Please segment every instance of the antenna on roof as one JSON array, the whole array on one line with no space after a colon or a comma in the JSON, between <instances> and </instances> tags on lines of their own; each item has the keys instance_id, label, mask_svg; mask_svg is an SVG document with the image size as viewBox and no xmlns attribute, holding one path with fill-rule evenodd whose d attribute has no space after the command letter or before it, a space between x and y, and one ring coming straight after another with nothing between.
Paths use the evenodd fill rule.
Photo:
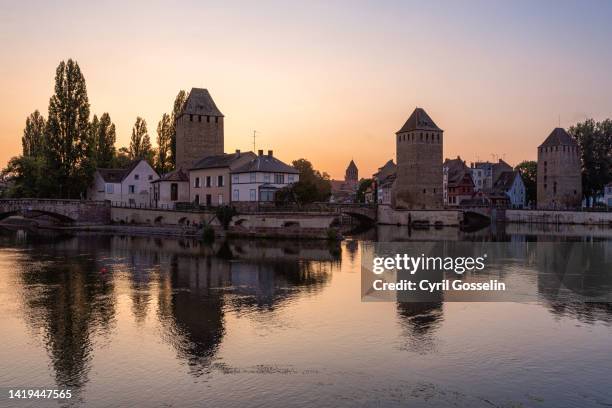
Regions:
<instances>
[{"instance_id":1,"label":"antenna on roof","mask_svg":"<svg viewBox=\"0 0 612 408\"><path fill-rule=\"evenodd\" d=\"M558 126L560 129L561 125L561 118L559 113L558 118Z\"/></svg>"},{"instance_id":2,"label":"antenna on roof","mask_svg":"<svg viewBox=\"0 0 612 408\"><path fill-rule=\"evenodd\" d=\"M255 130L253 130L253 152L256 152L256 135L257 131Z\"/></svg>"}]
</instances>

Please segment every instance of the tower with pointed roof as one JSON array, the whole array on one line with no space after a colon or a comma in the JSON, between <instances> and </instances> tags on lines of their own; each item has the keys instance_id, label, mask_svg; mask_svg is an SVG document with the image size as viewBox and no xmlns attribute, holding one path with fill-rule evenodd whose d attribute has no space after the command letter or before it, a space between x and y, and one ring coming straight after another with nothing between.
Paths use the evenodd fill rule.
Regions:
<instances>
[{"instance_id":1,"label":"tower with pointed roof","mask_svg":"<svg viewBox=\"0 0 612 408\"><path fill-rule=\"evenodd\" d=\"M358 182L358 169L356 165L353 160L351 160L345 172L345 183L352 185L356 185Z\"/></svg>"},{"instance_id":2,"label":"tower with pointed roof","mask_svg":"<svg viewBox=\"0 0 612 408\"><path fill-rule=\"evenodd\" d=\"M555 128L538 148L537 175L537 206L541 209L565 209L580 208L582 199L582 181L581 174L580 149L576 141L562 128Z\"/></svg>"},{"instance_id":3,"label":"tower with pointed roof","mask_svg":"<svg viewBox=\"0 0 612 408\"><path fill-rule=\"evenodd\" d=\"M441 208L443 204L443 130L439 128L422 108L416 108L400 130L396 134L396 150L397 172L394 195L394 203L397 208L420 209Z\"/></svg>"},{"instance_id":4,"label":"tower with pointed roof","mask_svg":"<svg viewBox=\"0 0 612 408\"><path fill-rule=\"evenodd\" d=\"M177 168L187 169L198 160L207 156L224 154L224 126L223 122L224 116L217 107L207 89L197 88L192 88L181 113L176 120L176 164Z\"/></svg>"}]
</instances>

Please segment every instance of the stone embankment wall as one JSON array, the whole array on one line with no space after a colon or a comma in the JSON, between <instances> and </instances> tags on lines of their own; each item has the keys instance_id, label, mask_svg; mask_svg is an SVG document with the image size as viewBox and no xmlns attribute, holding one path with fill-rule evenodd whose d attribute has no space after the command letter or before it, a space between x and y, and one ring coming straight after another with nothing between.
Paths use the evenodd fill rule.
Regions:
<instances>
[{"instance_id":1,"label":"stone embankment wall","mask_svg":"<svg viewBox=\"0 0 612 408\"><path fill-rule=\"evenodd\" d=\"M569 211L524 210L506 210L505 221L512 223L528 223L551 224L570 224L593 225L608 225L612 226L612 212L591 212Z\"/></svg>"},{"instance_id":2,"label":"stone embankment wall","mask_svg":"<svg viewBox=\"0 0 612 408\"><path fill-rule=\"evenodd\" d=\"M378 205L378 223L390 225L408 225L411 223L428 223L432 225L458 226L462 219L462 212L455 210L402 210L394 209L388 205Z\"/></svg>"},{"instance_id":3,"label":"stone embankment wall","mask_svg":"<svg viewBox=\"0 0 612 408\"><path fill-rule=\"evenodd\" d=\"M164 225L201 225L209 223L214 217L213 213L201 212L175 211L155 209L132 208L113 207L111 210L111 219L114 223L137 224L148 224L153 225L157 224ZM215 219L213 225L218 224Z\"/></svg>"}]
</instances>

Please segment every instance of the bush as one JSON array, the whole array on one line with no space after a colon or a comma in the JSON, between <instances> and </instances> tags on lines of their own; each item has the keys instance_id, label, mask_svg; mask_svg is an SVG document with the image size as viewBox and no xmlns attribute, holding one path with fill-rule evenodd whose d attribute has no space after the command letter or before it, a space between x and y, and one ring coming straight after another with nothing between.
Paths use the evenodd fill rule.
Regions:
<instances>
[{"instance_id":1,"label":"bush","mask_svg":"<svg viewBox=\"0 0 612 408\"><path fill-rule=\"evenodd\" d=\"M224 230L227 230L231 221L234 216L238 214L235 208L230 206L223 206L217 207L216 212L216 216L219 221L223 227Z\"/></svg>"}]
</instances>

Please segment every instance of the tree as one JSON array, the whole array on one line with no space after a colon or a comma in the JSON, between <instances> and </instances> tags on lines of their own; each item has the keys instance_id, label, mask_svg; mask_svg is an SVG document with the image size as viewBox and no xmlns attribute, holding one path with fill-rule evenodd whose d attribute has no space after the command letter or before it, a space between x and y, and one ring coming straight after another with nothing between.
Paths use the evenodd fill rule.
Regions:
<instances>
[{"instance_id":1,"label":"tree","mask_svg":"<svg viewBox=\"0 0 612 408\"><path fill-rule=\"evenodd\" d=\"M306 204L314 202L327 201L331 193L331 185L330 178L328 174L314 169L311 162L305 159L299 159L292 162L293 166L299 171L299 181L284 189L277 191L277 201L294 201L300 204Z\"/></svg>"},{"instance_id":2,"label":"tree","mask_svg":"<svg viewBox=\"0 0 612 408\"><path fill-rule=\"evenodd\" d=\"M53 171L48 177L52 177L57 188L54 195L60 197L78 197L89 183L93 174L83 173L91 167L86 164L89 147L90 126L89 121L90 107L88 99L85 81L78 64L70 58L67 62L62 61L57 67L55 79L55 93L50 99L46 135L45 155L49 166Z\"/></svg>"},{"instance_id":3,"label":"tree","mask_svg":"<svg viewBox=\"0 0 612 408\"><path fill-rule=\"evenodd\" d=\"M533 161L523 161L516 166L514 170L518 171L525 185L526 189L526 198L528 203L536 203L537 199L537 162Z\"/></svg>"},{"instance_id":4,"label":"tree","mask_svg":"<svg viewBox=\"0 0 612 408\"><path fill-rule=\"evenodd\" d=\"M113 166L114 161L116 154L115 141L116 143L116 132L114 123L112 123L109 113L103 113L96 128L95 139L95 155L98 167L109 168ZM96 116L94 116L94 121L96 120Z\"/></svg>"},{"instance_id":5,"label":"tree","mask_svg":"<svg viewBox=\"0 0 612 408\"><path fill-rule=\"evenodd\" d=\"M159 174L164 174L171 170L174 167L171 161L171 146L172 128L171 119L168 114L164 113L161 120L159 122L157 128L157 144L158 146L155 164L156 170Z\"/></svg>"},{"instance_id":6,"label":"tree","mask_svg":"<svg viewBox=\"0 0 612 408\"><path fill-rule=\"evenodd\" d=\"M587 198L587 204L593 204L593 198L603 190L604 186L612 180L612 120L607 119L602 122L596 122L592 119L588 119L583 122L578 123L569 129L569 133L575 138L581 149L582 175L583 196Z\"/></svg>"},{"instance_id":7,"label":"tree","mask_svg":"<svg viewBox=\"0 0 612 408\"><path fill-rule=\"evenodd\" d=\"M47 176L51 170L43 156L33 156L23 156L13 157L8 163L6 168L2 170L2 179L9 181L11 186L6 194L9 197L29 198L48 197L54 195L56 186L53 184L53 180Z\"/></svg>"},{"instance_id":8,"label":"tree","mask_svg":"<svg viewBox=\"0 0 612 408\"><path fill-rule=\"evenodd\" d=\"M171 131L170 136L171 140L170 145L171 152L170 157L170 161L173 168L176 166L176 121L178 117L183 110L186 101L188 97L188 95L185 90L180 90L175 99L171 119Z\"/></svg>"},{"instance_id":9,"label":"tree","mask_svg":"<svg viewBox=\"0 0 612 408\"><path fill-rule=\"evenodd\" d=\"M129 150L131 160L143 159L148 161L152 164L153 153L148 133L146 121L142 117L137 117L136 121L133 127Z\"/></svg>"},{"instance_id":10,"label":"tree","mask_svg":"<svg viewBox=\"0 0 612 408\"><path fill-rule=\"evenodd\" d=\"M365 203L365 191L372 185L373 181L373 179L363 179L359 181L359 183L358 188L356 194L356 202L361 203Z\"/></svg>"},{"instance_id":11,"label":"tree","mask_svg":"<svg viewBox=\"0 0 612 408\"><path fill-rule=\"evenodd\" d=\"M129 149L125 147L120 147L113 161L113 165L110 167L119 168L123 168L127 167L130 163L131 162L130 153Z\"/></svg>"},{"instance_id":12,"label":"tree","mask_svg":"<svg viewBox=\"0 0 612 408\"><path fill-rule=\"evenodd\" d=\"M35 110L26 120L26 124L23 133L22 141L23 151L23 156L30 156L39 157L44 154L45 128L46 125L45 120L38 110Z\"/></svg>"}]
</instances>

